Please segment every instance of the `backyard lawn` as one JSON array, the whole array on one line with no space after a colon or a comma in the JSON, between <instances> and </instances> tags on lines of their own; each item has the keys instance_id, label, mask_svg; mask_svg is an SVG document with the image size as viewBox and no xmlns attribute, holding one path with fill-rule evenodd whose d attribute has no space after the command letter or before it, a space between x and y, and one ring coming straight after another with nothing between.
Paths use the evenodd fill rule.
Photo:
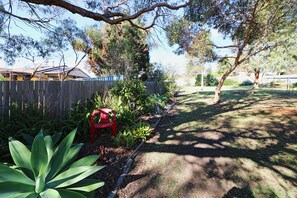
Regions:
<instances>
[{"instance_id":1,"label":"backyard lawn","mask_svg":"<svg viewBox=\"0 0 297 198\"><path fill-rule=\"evenodd\" d=\"M297 95L283 91L272 90L246 91L234 90L222 91L223 102L218 105L212 105L213 91L202 91L197 87L183 89L177 99L177 104L162 120L155 137L151 139L141 148L141 153L137 156L132 170L127 177L119 193L119 197L235 197L288 197L297 198Z\"/></svg>"}]
</instances>

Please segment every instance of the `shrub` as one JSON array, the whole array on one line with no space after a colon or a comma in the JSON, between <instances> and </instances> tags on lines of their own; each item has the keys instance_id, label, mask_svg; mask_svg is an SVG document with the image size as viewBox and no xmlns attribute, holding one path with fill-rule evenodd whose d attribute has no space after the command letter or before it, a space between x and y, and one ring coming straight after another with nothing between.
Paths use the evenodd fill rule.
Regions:
<instances>
[{"instance_id":1,"label":"shrub","mask_svg":"<svg viewBox=\"0 0 297 198\"><path fill-rule=\"evenodd\" d=\"M241 86L252 86L253 84L253 82L249 80L246 80L242 82L238 85Z\"/></svg>"},{"instance_id":2,"label":"shrub","mask_svg":"<svg viewBox=\"0 0 297 198\"><path fill-rule=\"evenodd\" d=\"M122 97L114 96L107 96L101 106L96 109L99 109L103 107L107 107L115 110L116 112L117 124L119 129L120 129L124 126L128 125L132 125L135 123L137 119L137 115L132 111L129 105L124 102L123 101ZM97 104L94 106L98 106Z\"/></svg>"},{"instance_id":3,"label":"shrub","mask_svg":"<svg viewBox=\"0 0 297 198\"><path fill-rule=\"evenodd\" d=\"M10 158L7 140L11 137L22 139L22 134L27 134L30 136L34 136L43 128L48 130L44 131L49 134L53 134L57 129L58 124L56 119L51 119L47 116L42 114L44 113L33 105L27 104L24 105L23 109L15 103L13 103L10 108L10 116L0 118L0 158L1 160L5 159Z\"/></svg>"},{"instance_id":4,"label":"shrub","mask_svg":"<svg viewBox=\"0 0 297 198\"><path fill-rule=\"evenodd\" d=\"M209 73L209 74L206 75L205 80L205 85L208 86L217 86L219 82L218 81L213 75Z\"/></svg>"},{"instance_id":5,"label":"shrub","mask_svg":"<svg viewBox=\"0 0 297 198\"><path fill-rule=\"evenodd\" d=\"M31 151L22 143L12 138L9 141L9 149L16 167L16 168L9 167L3 164L0 164L0 171L1 175L0 180L0 196L3 197L90 197L95 189L102 187L105 183L98 180L92 179L85 179L89 176L102 169L104 166L91 166L98 158L98 156L88 156L74 162L74 159L77 155L82 147L82 144L72 145L76 132L74 129L72 132L68 134L62 142L55 148L51 136L44 136L42 131L38 133L38 134L34 139Z\"/></svg>"},{"instance_id":6,"label":"shrub","mask_svg":"<svg viewBox=\"0 0 297 198\"><path fill-rule=\"evenodd\" d=\"M82 141L86 141L89 136L90 121L89 123L89 121L91 113L94 111L94 101L89 101L85 103L78 102L70 111L69 111L67 115L62 121L62 126L61 131L66 132L74 128L77 128L77 134L78 138Z\"/></svg>"},{"instance_id":7,"label":"shrub","mask_svg":"<svg viewBox=\"0 0 297 198\"><path fill-rule=\"evenodd\" d=\"M195 80L195 85L197 86L201 86L201 81L202 75L201 74L197 74Z\"/></svg>"},{"instance_id":8,"label":"shrub","mask_svg":"<svg viewBox=\"0 0 297 198\"><path fill-rule=\"evenodd\" d=\"M164 110L166 106L170 101L170 98L168 96L164 95L156 94L154 94L149 97L150 103L150 107L147 108L153 109L151 110L156 112L153 112L158 114L162 111L160 110Z\"/></svg>"},{"instance_id":9,"label":"shrub","mask_svg":"<svg viewBox=\"0 0 297 198\"><path fill-rule=\"evenodd\" d=\"M141 81L137 79L129 79L131 80L118 81L115 86L110 89L110 92L111 96L116 96L121 98L122 102L122 104L128 105L130 109L136 113L138 115L140 115L145 112L146 108L145 108L148 104L148 94L145 86L142 81Z\"/></svg>"},{"instance_id":10,"label":"shrub","mask_svg":"<svg viewBox=\"0 0 297 198\"><path fill-rule=\"evenodd\" d=\"M160 69L156 69L152 74L151 72L149 79L156 82L157 86L159 89L159 94L164 95L170 98L173 97L174 93L175 92L177 87L175 81L173 77L170 77L170 74L165 72L164 71Z\"/></svg>"}]
</instances>

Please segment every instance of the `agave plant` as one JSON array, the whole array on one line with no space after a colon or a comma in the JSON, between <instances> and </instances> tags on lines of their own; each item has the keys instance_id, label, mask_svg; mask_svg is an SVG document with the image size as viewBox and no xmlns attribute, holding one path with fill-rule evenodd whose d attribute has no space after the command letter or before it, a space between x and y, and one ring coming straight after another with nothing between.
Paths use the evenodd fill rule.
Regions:
<instances>
[{"instance_id":1,"label":"agave plant","mask_svg":"<svg viewBox=\"0 0 297 198\"><path fill-rule=\"evenodd\" d=\"M90 197L94 190L103 186L105 183L94 179L85 179L88 177L103 168L103 166L92 166L99 156L97 155L84 157L75 162L75 158L79 152L83 145L84 144L79 144L73 145L73 141L77 130L72 130L56 148L54 146L52 136L44 136L42 131L35 137L32 146L31 151L22 143L12 138L9 139L9 149L16 168L9 167L3 164L0 164L0 197L23 198L35 198L39 197L44 198L56 198L63 197L79 198Z\"/></svg>"}]
</instances>

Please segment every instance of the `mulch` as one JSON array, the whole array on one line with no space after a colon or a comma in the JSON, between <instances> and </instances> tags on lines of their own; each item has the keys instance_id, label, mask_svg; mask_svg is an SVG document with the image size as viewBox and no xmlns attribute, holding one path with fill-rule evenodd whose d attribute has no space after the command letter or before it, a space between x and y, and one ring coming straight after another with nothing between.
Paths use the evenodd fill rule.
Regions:
<instances>
[{"instance_id":1,"label":"mulch","mask_svg":"<svg viewBox=\"0 0 297 198\"><path fill-rule=\"evenodd\" d=\"M94 144L90 143L85 143L79 154L78 158L81 158L85 156L92 155L98 155L100 156L95 165L104 166L105 167L93 175L92 174L92 178L101 180L106 184L97 190L96 191L96 197L107 197L109 193L113 191L116 186L117 181L122 172L128 158L132 153L135 148L139 145L141 141L137 142L132 149L121 148L116 146L109 130L101 130L101 134L99 138L96 135L96 140ZM142 116L141 119L150 124L153 125L160 116Z\"/></svg>"}]
</instances>

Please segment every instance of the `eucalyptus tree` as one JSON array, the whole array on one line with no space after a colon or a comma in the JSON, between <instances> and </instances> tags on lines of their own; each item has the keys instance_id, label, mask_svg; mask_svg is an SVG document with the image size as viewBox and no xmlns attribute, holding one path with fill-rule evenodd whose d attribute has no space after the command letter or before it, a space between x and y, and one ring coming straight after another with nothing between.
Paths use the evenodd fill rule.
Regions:
<instances>
[{"instance_id":1,"label":"eucalyptus tree","mask_svg":"<svg viewBox=\"0 0 297 198\"><path fill-rule=\"evenodd\" d=\"M296 39L297 39L296 34L292 34L289 36L283 36L283 41L273 48L269 50L261 52L256 55L251 57L244 65L248 72L253 72L255 77L254 78L254 87L255 89L259 88L259 81L260 73L264 74L267 72L275 72L280 74L287 73L295 73L297 70L297 61L296 57L297 51L297 43ZM279 42L279 38L278 40L277 42Z\"/></svg>"},{"instance_id":2,"label":"eucalyptus tree","mask_svg":"<svg viewBox=\"0 0 297 198\"><path fill-rule=\"evenodd\" d=\"M233 54L221 58L227 58L231 60L229 67L222 76L215 91L214 103L220 103L221 89L225 80L237 67L241 65L251 57L262 51L270 49L276 46L279 43L271 42L270 41L275 39L275 35L286 34L296 31L296 12L297 10L296 1L292 0L232 0L234 1L224 0L219 1L213 0L194 0L186 10L185 18L180 20L187 20L190 25L188 29L182 29L186 30L185 34L181 34L182 38L178 39L176 43L180 45L183 48L187 47L191 42L190 41L193 37L192 32L198 32L213 28L226 37L229 37L233 42L233 44L226 46L211 45L215 48L222 48L231 49Z\"/></svg>"},{"instance_id":3,"label":"eucalyptus tree","mask_svg":"<svg viewBox=\"0 0 297 198\"><path fill-rule=\"evenodd\" d=\"M85 34L88 38L90 44L90 48L85 48L86 44L79 42L75 42L80 45L76 47L77 50L86 52L88 55L88 62L93 72L98 75L105 73L121 74L127 77L133 77L137 76L141 72L148 72L149 66L150 66L149 59L149 48L146 40L148 35L147 32L130 25L128 22L124 22L121 24L112 25L106 24L100 28L94 26L86 28ZM83 45L83 48L79 47Z\"/></svg>"},{"instance_id":4,"label":"eucalyptus tree","mask_svg":"<svg viewBox=\"0 0 297 198\"><path fill-rule=\"evenodd\" d=\"M7 43L13 43L12 39L20 41L20 46L22 43L21 35L18 35L14 28L17 27L21 29L25 26L27 26L37 30L44 34L48 34L48 32L55 31L58 21L63 20L70 16L71 17L77 14L83 17L91 19L95 21L110 24L112 25L119 24L126 21L136 28L144 29L148 29L152 27L164 17L168 16L171 10L177 10L185 7L190 3L186 0L178 0L169 2L166 0L140 0L142 1L130 0L98 1L94 0L71 1L60 0L2 0L0 3L0 50L3 52L8 51L4 56L7 61L11 60L11 65L16 55L12 52L15 50L14 45L7 45ZM56 37L64 35L62 34L56 34ZM140 19L144 23L138 23ZM45 54L37 54L42 56Z\"/></svg>"}]
</instances>

